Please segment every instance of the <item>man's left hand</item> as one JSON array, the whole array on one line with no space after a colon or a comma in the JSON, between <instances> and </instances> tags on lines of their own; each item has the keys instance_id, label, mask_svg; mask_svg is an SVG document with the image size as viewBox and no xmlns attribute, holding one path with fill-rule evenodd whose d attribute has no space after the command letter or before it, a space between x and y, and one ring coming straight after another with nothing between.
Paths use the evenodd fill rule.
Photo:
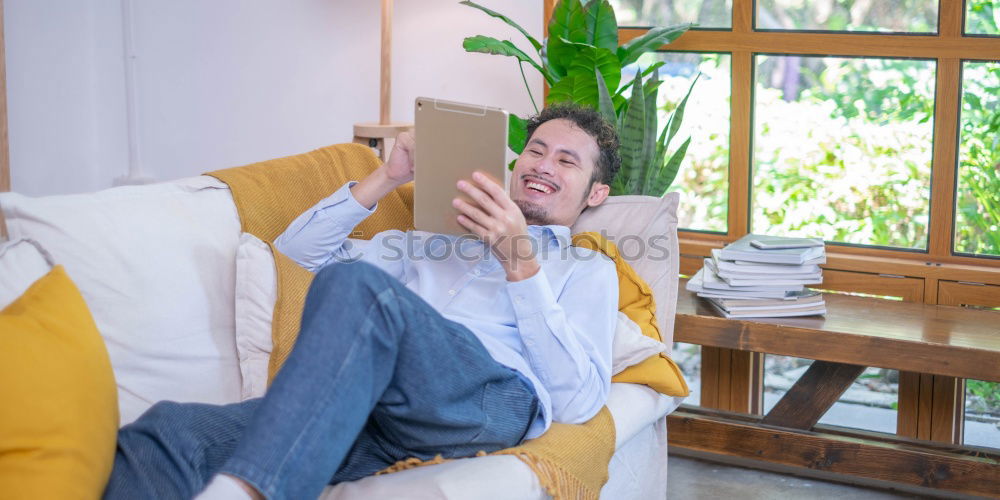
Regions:
<instances>
[{"instance_id":1,"label":"man's left hand","mask_svg":"<svg viewBox=\"0 0 1000 500\"><path fill-rule=\"evenodd\" d=\"M539 265L535 259L533 244L527 233L527 225L523 214L501 185L479 172L475 172L470 180L458 181L457 188L474 200L477 206L459 198L454 198L452 204L459 212L457 220L460 225L480 238L490 246L495 256L499 259L507 274L508 281L517 281L531 277L538 271Z\"/></svg>"}]
</instances>

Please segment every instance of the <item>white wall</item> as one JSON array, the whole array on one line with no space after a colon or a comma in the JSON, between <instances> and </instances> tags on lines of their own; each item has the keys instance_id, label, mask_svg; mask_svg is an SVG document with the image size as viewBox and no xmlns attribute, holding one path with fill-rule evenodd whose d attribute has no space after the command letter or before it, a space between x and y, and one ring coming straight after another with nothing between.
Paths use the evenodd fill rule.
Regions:
<instances>
[{"instance_id":1,"label":"white wall","mask_svg":"<svg viewBox=\"0 0 1000 500\"><path fill-rule=\"evenodd\" d=\"M136 133L143 172L155 179L166 180L302 152L351 139L353 123L378 119L380 2L332 0L132 0L137 114ZM108 186L128 169L128 124L126 116L121 0L8 0L4 1L12 186L15 191L35 195L93 191ZM514 59L467 53L460 47L463 37L478 34L509 38L526 50L530 48L518 33L501 22L451 0L396 0L393 36L393 120L411 121L413 99L420 95L501 106L523 115L532 111ZM480 1L518 21L537 38L542 38L542 1ZM541 77L527 72L537 99L541 98Z\"/></svg>"}]
</instances>

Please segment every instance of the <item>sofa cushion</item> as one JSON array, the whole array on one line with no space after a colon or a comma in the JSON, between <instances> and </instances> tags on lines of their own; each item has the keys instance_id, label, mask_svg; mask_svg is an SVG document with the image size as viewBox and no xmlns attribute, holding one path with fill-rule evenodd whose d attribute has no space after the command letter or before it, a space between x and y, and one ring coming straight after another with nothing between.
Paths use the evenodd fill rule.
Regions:
<instances>
[{"instance_id":1,"label":"sofa cushion","mask_svg":"<svg viewBox=\"0 0 1000 500\"><path fill-rule=\"evenodd\" d=\"M236 344L242 378L242 400L263 396L266 391L268 380L268 367L272 346L272 317L277 298L277 277L273 255L269 246L258 238L248 233L243 233L240 238L240 244L237 251L237 275L235 288L236 336Z\"/></svg>"},{"instance_id":2,"label":"sofa cushion","mask_svg":"<svg viewBox=\"0 0 1000 500\"><path fill-rule=\"evenodd\" d=\"M673 192L660 198L634 195L609 197L603 204L585 210L571 229L572 233L597 232L616 245L624 258L651 289L656 303L656 314L661 341L670 348L672 344L679 278L679 247L677 237L677 208L680 194Z\"/></svg>"},{"instance_id":3,"label":"sofa cushion","mask_svg":"<svg viewBox=\"0 0 1000 500\"><path fill-rule=\"evenodd\" d=\"M662 343L650 337L643 335L641 328L623 312L619 311L612 347L612 375L617 375L629 367L641 362L650 357L667 351L667 347Z\"/></svg>"},{"instance_id":4,"label":"sofa cushion","mask_svg":"<svg viewBox=\"0 0 1000 500\"><path fill-rule=\"evenodd\" d=\"M118 413L115 383L105 346L83 299L62 266L56 266L27 289L22 296L0 311L0 411L0 492L4 498L100 498L112 468L117 432Z\"/></svg>"},{"instance_id":5,"label":"sofa cushion","mask_svg":"<svg viewBox=\"0 0 1000 500\"><path fill-rule=\"evenodd\" d=\"M118 385L122 425L133 420L155 402L162 399L222 403L240 400L240 376L234 338L234 309L235 255L241 227L226 185L210 177L197 177L159 184L118 187L90 194L31 198L13 193L0 193L0 206L12 240L29 238L40 243L65 268L79 288L107 344Z\"/></svg>"},{"instance_id":6,"label":"sofa cushion","mask_svg":"<svg viewBox=\"0 0 1000 500\"><path fill-rule=\"evenodd\" d=\"M619 279L619 297L618 304L619 310L635 322L644 335L657 343L662 342L655 308L656 304L649 286L646 282L627 261L614 243L593 232L574 234L573 239L574 245L598 251L614 261ZM646 385L663 394L674 396L688 396L689 390L679 367L667 355L657 352L613 376L612 381Z\"/></svg>"},{"instance_id":7,"label":"sofa cushion","mask_svg":"<svg viewBox=\"0 0 1000 500\"><path fill-rule=\"evenodd\" d=\"M48 272L52 266L51 258L35 241L24 239L12 241L0 243L0 309L5 307L23 294L28 287Z\"/></svg>"}]
</instances>

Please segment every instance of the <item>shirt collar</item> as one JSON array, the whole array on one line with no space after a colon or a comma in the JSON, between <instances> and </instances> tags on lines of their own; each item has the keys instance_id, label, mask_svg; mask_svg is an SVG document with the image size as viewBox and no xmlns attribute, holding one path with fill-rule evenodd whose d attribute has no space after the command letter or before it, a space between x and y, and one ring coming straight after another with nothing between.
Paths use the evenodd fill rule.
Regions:
<instances>
[{"instance_id":1,"label":"shirt collar","mask_svg":"<svg viewBox=\"0 0 1000 500\"><path fill-rule=\"evenodd\" d=\"M547 243L550 239L554 239L561 248L569 246L571 242L570 228L562 225L528 225L529 234L538 239L543 243Z\"/></svg>"}]
</instances>

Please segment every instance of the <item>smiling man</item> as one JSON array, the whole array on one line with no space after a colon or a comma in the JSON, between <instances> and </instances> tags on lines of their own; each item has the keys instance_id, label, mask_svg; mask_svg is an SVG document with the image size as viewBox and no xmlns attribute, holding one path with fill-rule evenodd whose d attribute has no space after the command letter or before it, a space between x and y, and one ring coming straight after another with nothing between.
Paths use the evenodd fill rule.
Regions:
<instances>
[{"instance_id":1,"label":"smiling man","mask_svg":"<svg viewBox=\"0 0 1000 500\"><path fill-rule=\"evenodd\" d=\"M317 274L308 294L295 347L264 398L225 406L161 402L120 432L118 453L106 497L188 497L204 489L203 498L316 498L325 485L362 478L406 458L463 457L510 447L543 434L553 421L579 424L593 417L606 402L611 376L611 346L617 316L618 282L614 264L601 254L581 249L568 250L571 226L584 209L602 204L620 164L615 130L593 111L575 107L550 107L529 121L529 139L512 172L509 193L479 172L455 186L476 203L453 199L459 221L476 239L387 230L368 241L349 240L348 235L388 192L413 179L413 137L402 133L388 161L363 180L346 184L292 222L275 243L282 252ZM424 242L400 249L400 242Z\"/></svg>"}]
</instances>

